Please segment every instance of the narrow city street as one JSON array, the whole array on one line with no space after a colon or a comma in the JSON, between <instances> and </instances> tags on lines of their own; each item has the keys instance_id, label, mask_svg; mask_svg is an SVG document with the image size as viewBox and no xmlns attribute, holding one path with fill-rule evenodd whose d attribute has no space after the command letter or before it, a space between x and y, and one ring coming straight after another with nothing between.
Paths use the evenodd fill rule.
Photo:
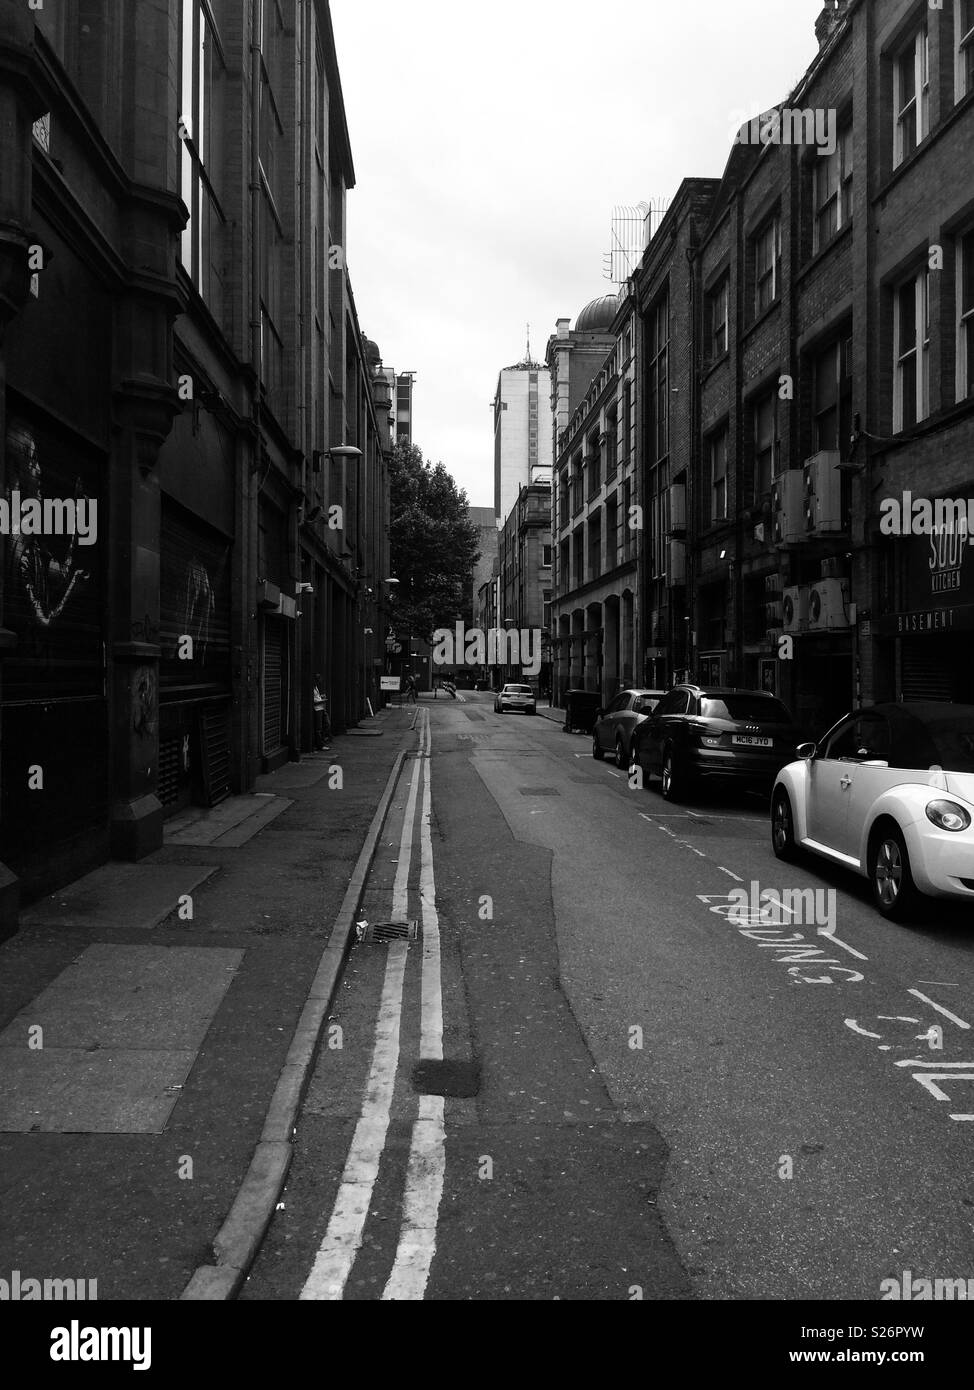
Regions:
<instances>
[{"instance_id":1,"label":"narrow city street","mask_svg":"<svg viewBox=\"0 0 974 1390\"><path fill-rule=\"evenodd\" d=\"M974 941L961 911L937 909L924 925L894 926L876 915L859 880L808 861L786 869L772 856L765 807L756 795L710 797L677 807L592 758L589 738L566 735L552 718L494 714L491 695L467 694L462 701L423 705L417 723L417 749L404 763L358 916L371 925L416 921L419 940L363 941L351 949L298 1126L289 1180L242 1299L867 1299L903 1270L963 1275L974 1259L970 1146L974 1136ZM796 922L781 930L729 921L728 893L749 887L835 889L836 914L827 934Z\"/></svg>"}]
</instances>

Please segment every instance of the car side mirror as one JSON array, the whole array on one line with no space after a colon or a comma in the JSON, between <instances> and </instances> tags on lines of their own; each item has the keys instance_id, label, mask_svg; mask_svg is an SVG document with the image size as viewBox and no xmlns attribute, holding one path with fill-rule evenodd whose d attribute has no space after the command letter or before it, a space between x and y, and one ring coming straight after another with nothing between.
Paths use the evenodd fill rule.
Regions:
<instances>
[{"instance_id":1,"label":"car side mirror","mask_svg":"<svg viewBox=\"0 0 974 1390\"><path fill-rule=\"evenodd\" d=\"M804 760L809 761L815 758L817 754L817 745L813 742L806 742L799 745L796 750L798 758Z\"/></svg>"}]
</instances>

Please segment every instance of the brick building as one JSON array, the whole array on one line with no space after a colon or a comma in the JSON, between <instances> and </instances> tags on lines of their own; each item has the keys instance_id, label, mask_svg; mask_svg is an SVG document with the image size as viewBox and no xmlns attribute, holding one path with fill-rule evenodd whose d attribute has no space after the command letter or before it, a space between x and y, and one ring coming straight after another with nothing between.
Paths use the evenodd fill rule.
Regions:
<instances>
[{"instance_id":1,"label":"brick building","mask_svg":"<svg viewBox=\"0 0 974 1390\"><path fill-rule=\"evenodd\" d=\"M566 330L562 319L548 349L553 381L553 426L555 433L555 478L552 496L552 532L555 564L552 615L553 692L558 701L571 687L600 691L606 701L621 687L638 679L636 632L638 528L629 523L638 495L636 382L638 368L635 301L631 293L596 300L580 314L573 331Z\"/></svg>"},{"instance_id":2,"label":"brick building","mask_svg":"<svg viewBox=\"0 0 974 1390\"><path fill-rule=\"evenodd\" d=\"M525 674L520 664L505 662L495 674L498 685L508 681L532 680L543 690L549 690L551 669L550 628L552 593L552 550L550 528L551 506L551 485L546 481L522 487L498 537L496 575L499 615L498 628L539 634L541 668L536 674Z\"/></svg>"},{"instance_id":3,"label":"brick building","mask_svg":"<svg viewBox=\"0 0 974 1390\"><path fill-rule=\"evenodd\" d=\"M685 180L658 225L632 281L637 311L635 326L641 366L637 399L640 404L636 500L643 542L639 547L639 574L637 614L637 667L633 679L652 689L664 689L689 668L690 617L687 599L687 557L688 509L692 520L694 504L693 486L698 458L695 419L701 307L699 264L695 258L712 213L717 180Z\"/></svg>"},{"instance_id":4,"label":"brick building","mask_svg":"<svg viewBox=\"0 0 974 1390\"><path fill-rule=\"evenodd\" d=\"M969 153L974 143L974 5L958 1L937 11L919 0L894 0L880 8L847 0L825 6L816 28L820 51L783 104L741 132L721 179L685 181L634 277L639 309L642 495L645 506L638 628L645 638L647 682L687 670L696 679L777 690L816 733L857 700L930 697L974 700L974 573L963 538L881 534L881 505L906 493L934 500L974 498L974 190ZM685 590L676 584L685 539Z\"/></svg>"},{"instance_id":5,"label":"brick building","mask_svg":"<svg viewBox=\"0 0 974 1390\"><path fill-rule=\"evenodd\" d=\"M208 806L251 785L255 774L310 747L312 673L324 669L337 727L358 720L381 671L382 577L386 576L388 407L376 415L374 391L345 265L345 194L354 177L328 5L229 0L135 0L30 9L19 0L0 0L0 492L98 504L95 543L64 535L0 537L0 778L4 923L15 922L18 899L49 890L109 856L136 859L161 846L164 817L191 801Z\"/></svg>"}]
</instances>

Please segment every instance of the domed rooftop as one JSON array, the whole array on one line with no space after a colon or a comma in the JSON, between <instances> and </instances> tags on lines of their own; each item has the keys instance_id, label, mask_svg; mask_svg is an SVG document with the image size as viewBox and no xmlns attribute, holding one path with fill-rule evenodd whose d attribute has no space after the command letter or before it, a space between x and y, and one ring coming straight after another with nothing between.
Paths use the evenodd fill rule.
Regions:
<instances>
[{"instance_id":1,"label":"domed rooftop","mask_svg":"<svg viewBox=\"0 0 974 1390\"><path fill-rule=\"evenodd\" d=\"M366 363L371 367L373 367L381 362L381 353L379 347L373 340L363 337L363 346Z\"/></svg>"},{"instance_id":2,"label":"domed rooftop","mask_svg":"<svg viewBox=\"0 0 974 1390\"><path fill-rule=\"evenodd\" d=\"M619 303L617 295L605 295L595 299L585 306L579 314L574 326L574 332L603 333L607 335L618 311Z\"/></svg>"}]
</instances>

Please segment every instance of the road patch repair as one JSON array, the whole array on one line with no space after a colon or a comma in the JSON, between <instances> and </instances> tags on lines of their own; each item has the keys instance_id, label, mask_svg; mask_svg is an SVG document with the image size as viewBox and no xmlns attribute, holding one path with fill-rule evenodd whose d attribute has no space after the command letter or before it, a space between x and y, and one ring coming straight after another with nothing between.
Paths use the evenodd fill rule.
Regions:
<instances>
[{"instance_id":1,"label":"road patch repair","mask_svg":"<svg viewBox=\"0 0 974 1390\"><path fill-rule=\"evenodd\" d=\"M162 1133L211 1023L242 960L242 950L92 944L0 1032L0 1133Z\"/></svg>"}]
</instances>

